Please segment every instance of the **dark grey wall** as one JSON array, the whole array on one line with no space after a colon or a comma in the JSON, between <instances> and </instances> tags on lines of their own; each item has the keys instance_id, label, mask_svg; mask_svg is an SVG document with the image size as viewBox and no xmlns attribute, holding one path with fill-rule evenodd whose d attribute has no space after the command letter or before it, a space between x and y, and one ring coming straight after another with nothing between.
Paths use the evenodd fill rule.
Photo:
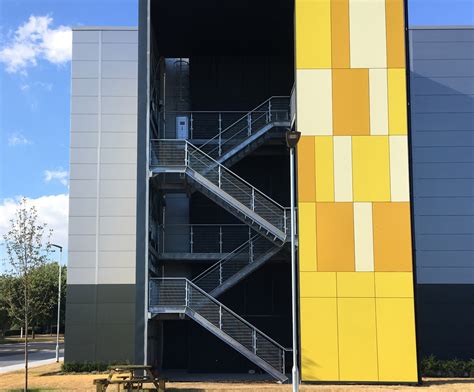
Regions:
<instances>
[{"instance_id":1,"label":"dark grey wall","mask_svg":"<svg viewBox=\"0 0 474 392\"><path fill-rule=\"evenodd\" d=\"M66 313L66 342L65 362L89 362L93 361L106 362L134 362L135 312L135 285L119 284L85 285L68 285Z\"/></svg>"},{"instance_id":2,"label":"dark grey wall","mask_svg":"<svg viewBox=\"0 0 474 392\"><path fill-rule=\"evenodd\" d=\"M444 28L415 28L410 30L410 80L412 165L415 229L415 243L417 274L418 338L422 357L433 354L443 358L471 358L474 351L474 35L474 29Z\"/></svg>"},{"instance_id":3,"label":"dark grey wall","mask_svg":"<svg viewBox=\"0 0 474 392\"><path fill-rule=\"evenodd\" d=\"M418 283L425 284L474 284L474 29L416 29L410 31L412 144L417 273Z\"/></svg>"}]
</instances>

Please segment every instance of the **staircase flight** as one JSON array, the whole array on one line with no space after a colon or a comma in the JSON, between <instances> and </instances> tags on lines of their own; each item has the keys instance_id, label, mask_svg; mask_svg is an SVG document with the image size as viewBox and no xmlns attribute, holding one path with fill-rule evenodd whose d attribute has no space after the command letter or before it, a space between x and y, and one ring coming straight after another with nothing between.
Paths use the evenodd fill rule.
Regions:
<instances>
[{"instance_id":1,"label":"staircase flight","mask_svg":"<svg viewBox=\"0 0 474 392\"><path fill-rule=\"evenodd\" d=\"M272 376L282 382L287 380L285 369L286 356L290 350L285 348L231 310L209 294L185 278L155 278L150 280L149 295L149 311L152 316L163 313L184 314L205 328L239 352Z\"/></svg>"}]
</instances>

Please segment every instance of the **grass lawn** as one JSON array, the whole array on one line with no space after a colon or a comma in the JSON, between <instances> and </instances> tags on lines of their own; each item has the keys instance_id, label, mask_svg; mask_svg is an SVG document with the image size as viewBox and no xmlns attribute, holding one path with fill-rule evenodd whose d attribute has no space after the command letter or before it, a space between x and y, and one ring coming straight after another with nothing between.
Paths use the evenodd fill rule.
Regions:
<instances>
[{"instance_id":1,"label":"grass lawn","mask_svg":"<svg viewBox=\"0 0 474 392\"><path fill-rule=\"evenodd\" d=\"M375 386L353 385L304 385L300 387L301 392L384 392L395 391L418 392L438 392L442 391L459 392L474 392L474 379L426 379L422 387L404 386ZM94 374L70 374L66 375L60 374L60 364L53 364L30 369L29 385L35 392L58 391L64 392L71 391L95 391L93 384L94 378L102 378L106 375ZM204 382L184 383L167 382L166 390L172 392L222 392L226 391L237 392L291 392L291 385L279 385L275 383L208 383ZM18 371L0 375L0 391L22 391L23 371ZM109 387L110 392L116 391L116 387Z\"/></svg>"}]
</instances>

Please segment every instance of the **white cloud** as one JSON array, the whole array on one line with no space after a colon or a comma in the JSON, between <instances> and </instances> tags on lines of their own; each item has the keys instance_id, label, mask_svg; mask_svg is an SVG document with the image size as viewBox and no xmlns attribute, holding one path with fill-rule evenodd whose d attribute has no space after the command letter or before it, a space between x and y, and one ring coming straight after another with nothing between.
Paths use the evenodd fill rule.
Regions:
<instances>
[{"instance_id":1,"label":"white cloud","mask_svg":"<svg viewBox=\"0 0 474 392\"><path fill-rule=\"evenodd\" d=\"M47 223L47 228L53 229L53 233L51 241L62 246L67 247L68 231L68 211L69 199L67 194L52 195L44 196L34 199L28 198L28 202L36 207L38 214L38 223ZM0 241L3 241L3 235L7 232L10 225L10 220L14 215L19 201L21 197L11 198L0 200Z\"/></svg>"},{"instance_id":2,"label":"white cloud","mask_svg":"<svg viewBox=\"0 0 474 392\"><path fill-rule=\"evenodd\" d=\"M44 173L44 181L46 182L50 182L53 180L57 180L62 184L67 187L68 172L64 170L45 170Z\"/></svg>"},{"instance_id":3,"label":"white cloud","mask_svg":"<svg viewBox=\"0 0 474 392\"><path fill-rule=\"evenodd\" d=\"M20 72L25 73L26 68L37 65L38 59L43 59L55 64L62 64L71 60L72 46L72 33L70 28L66 26L60 26L55 29L50 27L53 22L53 18L48 15L42 16L38 16L30 15L28 21L19 26L7 43L0 48L0 62L5 63L7 72L12 73Z\"/></svg>"},{"instance_id":4,"label":"white cloud","mask_svg":"<svg viewBox=\"0 0 474 392\"><path fill-rule=\"evenodd\" d=\"M32 141L28 139L20 132L17 132L10 134L8 138L8 145L10 146L27 145L32 144Z\"/></svg>"}]
</instances>

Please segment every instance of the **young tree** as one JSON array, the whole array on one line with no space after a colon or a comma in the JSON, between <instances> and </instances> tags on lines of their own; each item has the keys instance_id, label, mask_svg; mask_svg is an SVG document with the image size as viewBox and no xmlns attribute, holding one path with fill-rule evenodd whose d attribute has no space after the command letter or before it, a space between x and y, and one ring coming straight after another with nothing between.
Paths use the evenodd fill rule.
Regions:
<instances>
[{"instance_id":1,"label":"young tree","mask_svg":"<svg viewBox=\"0 0 474 392\"><path fill-rule=\"evenodd\" d=\"M34 295L37 290L33 290L37 283L33 276L33 272L46 264L51 248L51 240L52 230L46 230L46 224L38 224L38 214L35 206L30 206L24 197L20 202L14 216L10 221L9 231L3 236L5 243L8 262L10 266L10 275L11 279L7 279L4 297L10 317L16 319L25 329L24 351L25 355L25 380L24 391L28 391L28 329L41 309L41 299ZM20 282L15 285L15 281Z\"/></svg>"}]
</instances>

